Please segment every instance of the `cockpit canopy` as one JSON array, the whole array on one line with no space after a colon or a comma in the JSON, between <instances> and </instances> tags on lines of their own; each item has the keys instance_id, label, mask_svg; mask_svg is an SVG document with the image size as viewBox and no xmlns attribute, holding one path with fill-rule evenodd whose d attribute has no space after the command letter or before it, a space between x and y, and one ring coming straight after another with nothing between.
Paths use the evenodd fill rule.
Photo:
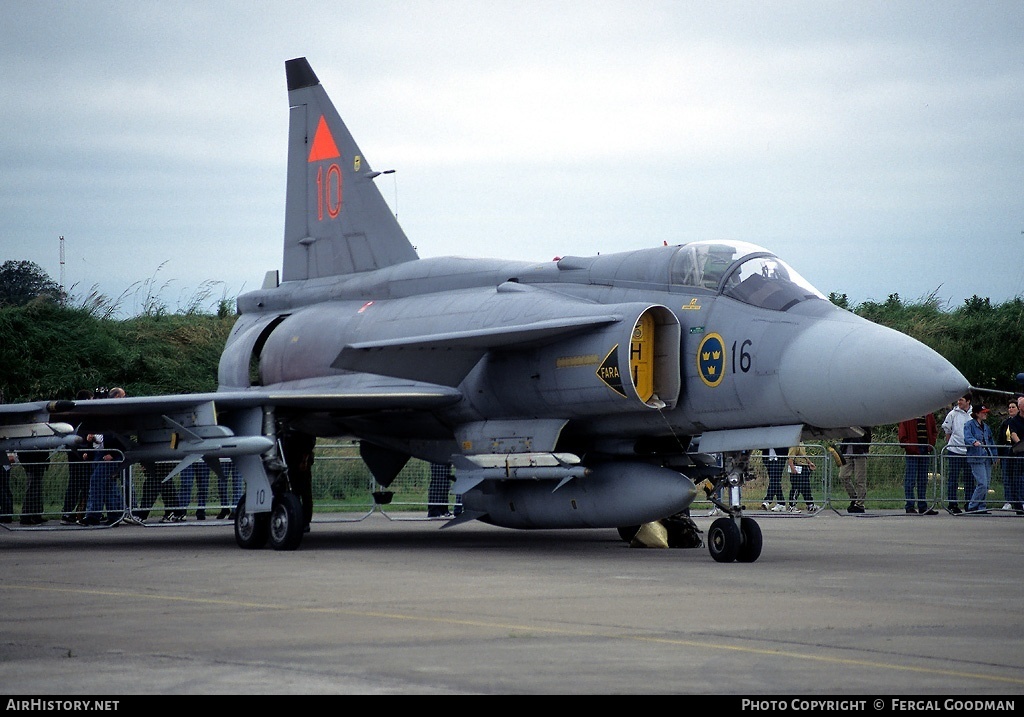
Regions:
<instances>
[{"instance_id":1,"label":"cockpit canopy","mask_svg":"<svg viewBox=\"0 0 1024 717\"><path fill-rule=\"evenodd\" d=\"M783 311L802 301L817 299L826 300L823 295L786 263L762 247L740 241L697 241L680 246L673 258L670 273L670 283L675 286L697 287L712 290L748 304L764 308Z\"/></svg>"}]
</instances>

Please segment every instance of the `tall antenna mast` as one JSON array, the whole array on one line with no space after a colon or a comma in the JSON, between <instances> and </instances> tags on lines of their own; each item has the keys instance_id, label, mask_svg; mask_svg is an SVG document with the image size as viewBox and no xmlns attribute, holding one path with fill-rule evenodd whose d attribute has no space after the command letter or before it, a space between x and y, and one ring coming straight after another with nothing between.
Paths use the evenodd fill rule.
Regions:
<instances>
[{"instance_id":1,"label":"tall antenna mast","mask_svg":"<svg viewBox=\"0 0 1024 717\"><path fill-rule=\"evenodd\" d=\"M62 234L59 238L59 268L60 272L59 285L59 295L61 303L64 303L65 299L65 244L64 237Z\"/></svg>"}]
</instances>

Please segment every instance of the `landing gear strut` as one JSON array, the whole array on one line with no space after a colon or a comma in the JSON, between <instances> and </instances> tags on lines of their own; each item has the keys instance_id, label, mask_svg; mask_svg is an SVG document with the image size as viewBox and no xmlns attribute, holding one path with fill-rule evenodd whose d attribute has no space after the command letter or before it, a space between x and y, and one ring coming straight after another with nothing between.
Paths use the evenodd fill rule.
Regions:
<instances>
[{"instance_id":1,"label":"landing gear strut","mask_svg":"<svg viewBox=\"0 0 1024 717\"><path fill-rule=\"evenodd\" d=\"M237 545L247 549L259 549L269 543L273 549L290 551L298 548L309 525L312 510L311 475L315 437L280 427L271 408L265 408L259 416L248 416L250 424L259 417L264 435L275 440L273 448L260 456L242 456L241 460L249 463L241 469L246 476L247 490L252 492L254 512L247 512L247 496L243 494L236 508L234 530Z\"/></svg>"}]
</instances>

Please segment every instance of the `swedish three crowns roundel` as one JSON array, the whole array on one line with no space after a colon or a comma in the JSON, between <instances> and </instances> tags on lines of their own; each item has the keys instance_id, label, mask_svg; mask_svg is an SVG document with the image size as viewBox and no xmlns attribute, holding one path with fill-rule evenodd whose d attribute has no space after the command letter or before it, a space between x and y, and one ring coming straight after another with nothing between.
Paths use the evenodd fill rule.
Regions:
<instances>
[{"instance_id":1,"label":"swedish three crowns roundel","mask_svg":"<svg viewBox=\"0 0 1024 717\"><path fill-rule=\"evenodd\" d=\"M721 383L724 373L726 362L724 341L718 333L710 333L702 340L697 352L697 362L698 372L703 382L710 387L716 387Z\"/></svg>"}]
</instances>

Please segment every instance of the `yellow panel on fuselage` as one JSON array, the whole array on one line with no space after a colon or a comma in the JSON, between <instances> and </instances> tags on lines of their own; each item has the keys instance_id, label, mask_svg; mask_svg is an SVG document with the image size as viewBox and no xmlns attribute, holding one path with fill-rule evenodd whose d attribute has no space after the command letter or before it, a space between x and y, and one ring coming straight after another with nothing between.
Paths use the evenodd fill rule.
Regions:
<instances>
[{"instance_id":1,"label":"yellow panel on fuselage","mask_svg":"<svg viewBox=\"0 0 1024 717\"><path fill-rule=\"evenodd\" d=\"M654 318L650 312L645 312L639 319L634 327L630 343L630 374L640 400L645 403L650 400L654 392Z\"/></svg>"}]
</instances>

